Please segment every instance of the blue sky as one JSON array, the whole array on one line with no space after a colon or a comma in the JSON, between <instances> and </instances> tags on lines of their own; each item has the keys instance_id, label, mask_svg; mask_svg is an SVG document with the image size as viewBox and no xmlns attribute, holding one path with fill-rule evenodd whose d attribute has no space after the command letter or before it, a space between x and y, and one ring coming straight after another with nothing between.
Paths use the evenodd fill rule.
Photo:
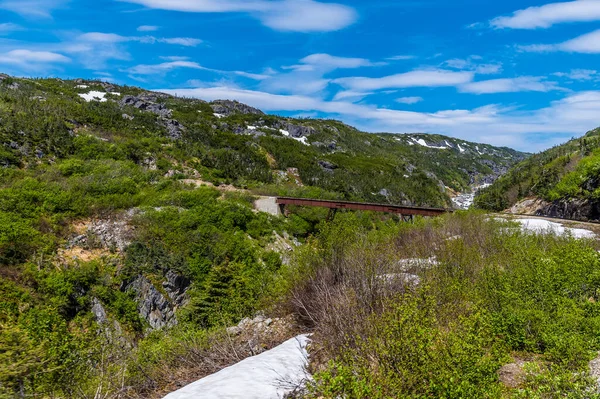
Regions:
<instances>
[{"instance_id":1,"label":"blue sky","mask_svg":"<svg viewBox=\"0 0 600 399\"><path fill-rule=\"evenodd\" d=\"M600 0L578 0L567 2L508 0L498 2L467 0L322 0L0 0L0 70L13 75L72 78L95 78L209 100L224 98L236 99L270 112L291 116L336 118L369 132L416 132L439 133L470 140L536 152L600 126Z\"/></svg>"}]
</instances>

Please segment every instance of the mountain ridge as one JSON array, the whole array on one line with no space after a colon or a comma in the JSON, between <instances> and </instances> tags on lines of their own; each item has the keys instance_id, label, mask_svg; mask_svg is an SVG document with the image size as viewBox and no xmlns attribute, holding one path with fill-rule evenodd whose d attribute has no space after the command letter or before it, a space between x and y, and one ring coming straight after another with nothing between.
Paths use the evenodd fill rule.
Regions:
<instances>
[{"instance_id":1,"label":"mountain ridge","mask_svg":"<svg viewBox=\"0 0 600 399\"><path fill-rule=\"evenodd\" d=\"M534 155L511 168L506 174L489 187L481 191L474 201L477 206L484 209L514 213L527 214L585 221L600 221L600 183L598 166L600 162L600 127L588 132L582 137L574 138L563 144Z\"/></svg>"},{"instance_id":2,"label":"mountain ridge","mask_svg":"<svg viewBox=\"0 0 600 399\"><path fill-rule=\"evenodd\" d=\"M208 181L269 186L272 194L286 190L297 191L306 186L312 186L329 193L325 195L354 200L412 205L451 206L450 197L461 192L469 192L473 186L491 182L504 173L510 166L529 155L506 148L500 148L439 135L421 134L366 133L339 121L327 119L298 119L266 114L255 108L232 100L219 100L208 103L202 100L178 98L167 94L104 82L79 79L68 81L57 79L17 79L4 75L0 84L4 101L4 114L33 107L39 110L21 121L19 127L5 129L1 141L0 164L18 166L23 159L45 160L67 156L75 141L82 142L85 135L104 140L100 147L134 139L140 142L167 139L189 145L188 154L199 161L200 172ZM51 135L28 131L27 123L52 120ZM145 151L166 162L166 156L155 151ZM189 156L180 154L178 162L189 162ZM138 146L137 151L142 151L145 145Z\"/></svg>"}]
</instances>

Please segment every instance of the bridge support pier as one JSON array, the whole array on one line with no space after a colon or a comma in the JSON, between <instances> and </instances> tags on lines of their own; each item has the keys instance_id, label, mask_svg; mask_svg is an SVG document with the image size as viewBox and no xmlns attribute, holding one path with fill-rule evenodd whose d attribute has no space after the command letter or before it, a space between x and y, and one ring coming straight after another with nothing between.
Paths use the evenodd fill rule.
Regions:
<instances>
[{"instance_id":1,"label":"bridge support pier","mask_svg":"<svg viewBox=\"0 0 600 399\"><path fill-rule=\"evenodd\" d=\"M278 204L279 206L280 212L282 216L288 217L289 215L289 213L287 209L285 204Z\"/></svg>"},{"instance_id":2,"label":"bridge support pier","mask_svg":"<svg viewBox=\"0 0 600 399\"><path fill-rule=\"evenodd\" d=\"M414 223L414 215L405 215L399 214L401 221L409 223Z\"/></svg>"},{"instance_id":3,"label":"bridge support pier","mask_svg":"<svg viewBox=\"0 0 600 399\"><path fill-rule=\"evenodd\" d=\"M338 210L337 208L330 208L328 214L327 219L325 219L329 222L333 221Z\"/></svg>"}]
</instances>

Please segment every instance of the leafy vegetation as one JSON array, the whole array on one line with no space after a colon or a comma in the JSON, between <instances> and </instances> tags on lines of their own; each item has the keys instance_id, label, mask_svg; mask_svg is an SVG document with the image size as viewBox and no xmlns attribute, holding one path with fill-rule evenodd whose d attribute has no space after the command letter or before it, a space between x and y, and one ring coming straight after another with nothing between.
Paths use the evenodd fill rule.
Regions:
<instances>
[{"instance_id":1,"label":"leafy vegetation","mask_svg":"<svg viewBox=\"0 0 600 399\"><path fill-rule=\"evenodd\" d=\"M388 224L368 225L361 216L345 215L323 231L309 252L298 254L299 275L294 281L289 304L314 331L315 377L311 397L382 398L400 397L575 398L597 397L592 380L588 376L588 363L600 350L598 300L600 260L595 242L578 241L563 237L524 234L517 228L507 228L506 223L487 221L483 215L468 213L448 217L444 220L422 221L413 227ZM511 363L519 364L515 385L500 382L500 367ZM419 275L420 283L415 285L412 275Z\"/></svg>"},{"instance_id":2,"label":"leafy vegetation","mask_svg":"<svg viewBox=\"0 0 600 399\"><path fill-rule=\"evenodd\" d=\"M503 210L508 208L524 198L535 197L550 201L577 199L590 200L594 201L598 199L600 183L598 177L600 157L600 128L589 132L584 136L530 157L517 165L491 186L481 191L476 198L475 202L478 207L491 210Z\"/></svg>"},{"instance_id":3,"label":"leafy vegetation","mask_svg":"<svg viewBox=\"0 0 600 399\"><path fill-rule=\"evenodd\" d=\"M257 112L217 114L213 105L197 100L175 98L130 87L119 87L105 82L19 79L2 76L0 80L0 319L0 397L77 398L100 397L151 397L171 382L173 371L211 356L211 349L223 342L222 329L277 302L295 274L282 261L277 244L304 241L325 228L326 210L298 209L289 219L278 218L253 211L254 195L271 194L446 206L450 203L446 186L458 191L522 158L525 154L438 136L367 134L335 121L289 119ZM106 101L86 101L79 96L92 90L106 93ZM305 129L306 144L284 134L289 129ZM360 214L362 227L373 227L373 215ZM445 143L446 149L429 148L417 142L424 139L432 146ZM226 361L215 361L202 372L226 365Z\"/></svg>"}]
</instances>

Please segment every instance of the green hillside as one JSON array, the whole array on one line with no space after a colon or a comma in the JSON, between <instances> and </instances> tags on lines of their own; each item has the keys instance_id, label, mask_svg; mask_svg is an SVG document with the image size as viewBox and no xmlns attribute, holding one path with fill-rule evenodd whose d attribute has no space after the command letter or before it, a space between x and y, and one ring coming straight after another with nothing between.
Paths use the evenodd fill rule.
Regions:
<instances>
[{"instance_id":1,"label":"green hillside","mask_svg":"<svg viewBox=\"0 0 600 399\"><path fill-rule=\"evenodd\" d=\"M210 104L199 100L180 99L131 87L121 87L99 82L47 80L17 80L5 77L1 87L0 117L4 121L0 135L0 165L20 167L57 162L72 157L85 160L107 158L151 166L159 172L195 170L206 180L217 183L231 183L246 187L259 187L272 192L292 191L301 186L314 186L346 199L439 206L450 204L444 185L455 191L462 191L478 181L497 177L513 164L524 158L524 154L508 149L476 144L437 135L413 135L367 134L334 120L297 120L268 115L239 103L224 101ZM103 102L92 99L89 103L80 97L89 93L99 93ZM299 179L290 177L292 167L297 170Z\"/></svg>"},{"instance_id":2,"label":"green hillside","mask_svg":"<svg viewBox=\"0 0 600 399\"><path fill-rule=\"evenodd\" d=\"M270 115L236 102L183 99L103 82L17 79L2 75L0 85L0 398L25 397L62 398L114 397L147 398L173 383L170 367L195 364L194 377L228 364L222 360L202 364L203 352L214 346L215 334L262 309L267 309L286 287L287 263L291 250L318 230L328 211L303 209L284 219L254 211L255 196L277 194L449 207L450 193L495 178L526 155L515 151L433 135L366 134L337 121L292 119ZM227 343L241 357L255 353L252 345ZM372 220L365 216L364 225L373 226Z\"/></svg>"},{"instance_id":3,"label":"green hillside","mask_svg":"<svg viewBox=\"0 0 600 399\"><path fill-rule=\"evenodd\" d=\"M597 204L600 197L600 128L589 132L584 136L530 157L517 165L487 189L480 191L475 201L476 205L481 208L498 211L506 209L514 205L522 199L531 197L542 200L546 207L536 210L541 214L550 214L560 217L588 219L596 219L598 211ZM590 208L582 214L569 210L573 206ZM563 211L557 210L562 206Z\"/></svg>"}]
</instances>

